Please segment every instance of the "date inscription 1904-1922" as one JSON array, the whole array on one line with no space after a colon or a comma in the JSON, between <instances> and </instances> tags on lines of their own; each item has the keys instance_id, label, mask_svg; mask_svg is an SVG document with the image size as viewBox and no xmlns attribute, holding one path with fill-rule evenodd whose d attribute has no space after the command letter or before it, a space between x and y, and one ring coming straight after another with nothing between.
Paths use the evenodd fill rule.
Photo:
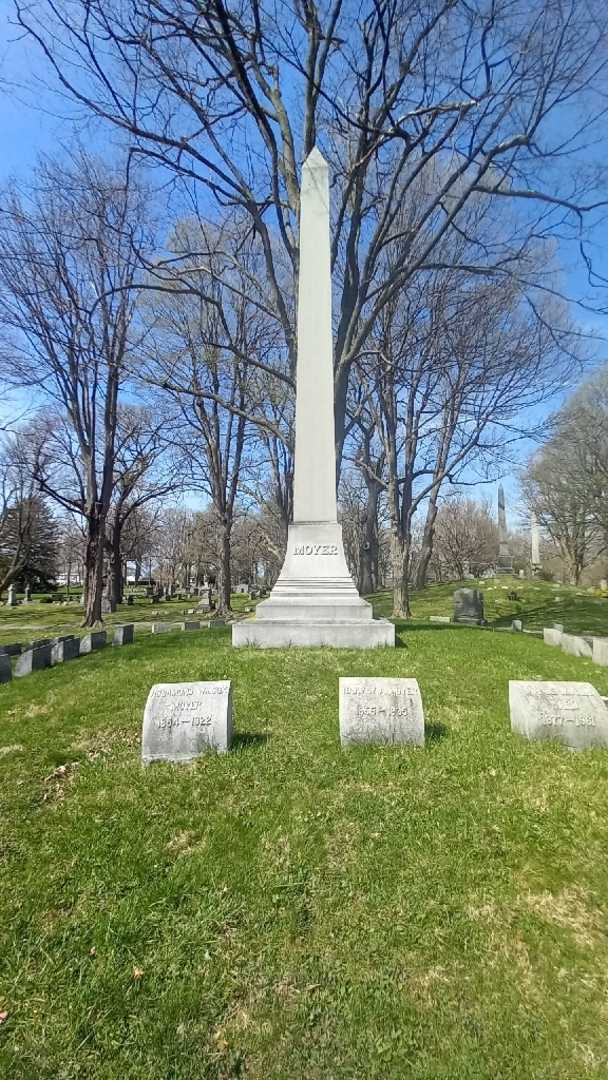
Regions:
<instances>
[{"instance_id":1,"label":"date inscription 1904-1922","mask_svg":"<svg viewBox=\"0 0 608 1080\"><path fill-rule=\"evenodd\" d=\"M331 543L313 543L315 544L308 543L304 544L295 544L293 550L293 555L338 555L338 545Z\"/></svg>"}]
</instances>

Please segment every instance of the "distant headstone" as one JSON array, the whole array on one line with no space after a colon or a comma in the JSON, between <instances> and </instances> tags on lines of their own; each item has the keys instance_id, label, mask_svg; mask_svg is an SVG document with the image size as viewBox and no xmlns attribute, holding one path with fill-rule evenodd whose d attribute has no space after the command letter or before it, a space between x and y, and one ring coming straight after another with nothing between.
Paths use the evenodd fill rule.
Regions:
<instances>
[{"instance_id":1,"label":"distant headstone","mask_svg":"<svg viewBox=\"0 0 608 1080\"><path fill-rule=\"evenodd\" d=\"M606 578L602 578L599 583L599 588L603 591L607 591L608 589L608 581Z\"/></svg>"},{"instance_id":2,"label":"distant headstone","mask_svg":"<svg viewBox=\"0 0 608 1080\"><path fill-rule=\"evenodd\" d=\"M473 625L481 625L484 621L484 615L483 592L477 589L464 588L455 591L453 595L454 607L454 612L453 621L456 623L461 623Z\"/></svg>"},{"instance_id":3,"label":"distant headstone","mask_svg":"<svg viewBox=\"0 0 608 1080\"><path fill-rule=\"evenodd\" d=\"M200 621L187 621L181 624L181 629L184 631L194 631L200 629Z\"/></svg>"},{"instance_id":4,"label":"distant headstone","mask_svg":"<svg viewBox=\"0 0 608 1080\"><path fill-rule=\"evenodd\" d=\"M13 607L17 605L16 588L15 584L11 584L8 588L7 595L7 604L9 607Z\"/></svg>"},{"instance_id":5,"label":"distant headstone","mask_svg":"<svg viewBox=\"0 0 608 1080\"><path fill-rule=\"evenodd\" d=\"M562 650L567 653L574 656L592 659L592 648L591 641L582 636L562 633L560 642Z\"/></svg>"},{"instance_id":6,"label":"distant headstone","mask_svg":"<svg viewBox=\"0 0 608 1080\"><path fill-rule=\"evenodd\" d=\"M145 706L142 741L142 759L145 765L154 761L189 762L208 750L224 752L229 749L232 738L232 706L231 683L227 681L158 684L152 687Z\"/></svg>"},{"instance_id":7,"label":"distant headstone","mask_svg":"<svg viewBox=\"0 0 608 1080\"><path fill-rule=\"evenodd\" d=\"M429 621L431 622L444 624L448 624L452 621L449 616L437 615L429 615Z\"/></svg>"},{"instance_id":8,"label":"distant headstone","mask_svg":"<svg viewBox=\"0 0 608 1080\"><path fill-rule=\"evenodd\" d=\"M10 682L12 678L12 669L10 656L5 653L0 653L0 684Z\"/></svg>"},{"instance_id":9,"label":"distant headstone","mask_svg":"<svg viewBox=\"0 0 608 1080\"><path fill-rule=\"evenodd\" d=\"M511 625L511 629L516 632L522 632L523 628L522 620L518 619L513 619Z\"/></svg>"},{"instance_id":10,"label":"distant headstone","mask_svg":"<svg viewBox=\"0 0 608 1080\"><path fill-rule=\"evenodd\" d=\"M393 745L402 744L424 745L424 716L421 695L417 680L398 678L354 677L339 679L339 715L340 737L342 745L371 744Z\"/></svg>"},{"instance_id":11,"label":"distant headstone","mask_svg":"<svg viewBox=\"0 0 608 1080\"><path fill-rule=\"evenodd\" d=\"M51 646L51 666L77 658L80 654L80 642L78 638L71 636L57 639Z\"/></svg>"},{"instance_id":12,"label":"distant headstone","mask_svg":"<svg viewBox=\"0 0 608 1080\"><path fill-rule=\"evenodd\" d=\"M26 584L24 592L24 598L23 603L27 604L31 602L31 586Z\"/></svg>"},{"instance_id":13,"label":"distant headstone","mask_svg":"<svg viewBox=\"0 0 608 1080\"><path fill-rule=\"evenodd\" d=\"M543 637L544 643L553 646L560 646L561 643L562 631L555 628L543 628Z\"/></svg>"},{"instance_id":14,"label":"distant headstone","mask_svg":"<svg viewBox=\"0 0 608 1080\"><path fill-rule=\"evenodd\" d=\"M10 657L13 656L18 656L22 651L23 647L21 643L15 642L17 643L11 643L5 644L0 646L0 654L4 654Z\"/></svg>"},{"instance_id":15,"label":"distant headstone","mask_svg":"<svg viewBox=\"0 0 608 1080\"><path fill-rule=\"evenodd\" d=\"M120 646L133 643L134 639L134 624L124 624L120 625L115 625L113 629L113 645Z\"/></svg>"},{"instance_id":16,"label":"distant headstone","mask_svg":"<svg viewBox=\"0 0 608 1080\"><path fill-rule=\"evenodd\" d=\"M102 597L101 608L102 614L110 614L112 611L112 606L110 600L106 597Z\"/></svg>"},{"instance_id":17,"label":"distant headstone","mask_svg":"<svg viewBox=\"0 0 608 1080\"><path fill-rule=\"evenodd\" d=\"M525 571L522 569L520 569L518 573L519 578L521 579L525 578Z\"/></svg>"},{"instance_id":18,"label":"distant headstone","mask_svg":"<svg viewBox=\"0 0 608 1080\"><path fill-rule=\"evenodd\" d=\"M83 637L80 642L80 655L86 655L105 646L107 642L107 631L97 631L88 634Z\"/></svg>"},{"instance_id":19,"label":"distant headstone","mask_svg":"<svg viewBox=\"0 0 608 1080\"><path fill-rule=\"evenodd\" d=\"M51 643L29 649L22 653L17 659L14 673L16 677L21 677L29 674L36 670L45 668L51 666Z\"/></svg>"},{"instance_id":20,"label":"distant headstone","mask_svg":"<svg viewBox=\"0 0 608 1080\"><path fill-rule=\"evenodd\" d=\"M158 634L168 632L179 628L178 624L171 622L156 622L152 624L152 634Z\"/></svg>"},{"instance_id":21,"label":"distant headstone","mask_svg":"<svg viewBox=\"0 0 608 1080\"><path fill-rule=\"evenodd\" d=\"M530 740L546 740L559 742L573 749L583 749L608 746L608 709L596 689L590 683L576 682L509 681L509 700L512 731L523 735Z\"/></svg>"},{"instance_id":22,"label":"distant headstone","mask_svg":"<svg viewBox=\"0 0 608 1080\"><path fill-rule=\"evenodd\" d=\"M592 647L592 660L599 665L608 667L608 637L600 638L598 637L594 637Z\"/></svg>"},{"instance_id":23,"label":"distant headstone","mask_svg":"<svg viewBox=\"0 0 608 1080\"><path fill-rule=\"evenodd\" d=\"M134 596L129 594L126 598L126 602L127 606L132 606L134 603Z\"/></svg>"}]
</instances>

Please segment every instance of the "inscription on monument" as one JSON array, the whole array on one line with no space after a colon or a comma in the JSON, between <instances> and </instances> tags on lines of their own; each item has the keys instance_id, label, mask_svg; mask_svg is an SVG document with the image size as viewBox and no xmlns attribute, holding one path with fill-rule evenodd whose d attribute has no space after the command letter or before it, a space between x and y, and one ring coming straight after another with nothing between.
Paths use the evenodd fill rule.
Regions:
<instances>
[{"instance_id":1,"label":"inscription on monument","mask_svg":"<svg viewBox=\"0 0 608 1080\"><path fill-rule=\"evenodd\" d=\"M325 555L338 555L338 544L322 544L316 543L314 544L295 544L293 551L294 555Z\"/></svg>"},{"instance_id":2,"label":"inscription on monument","mask_svg":"<svg viewBox=\"0 0 608 1080\"><path fill-rule=\"evenodd\" d=\"M340 678L340 737L343 745L368 743L424 745L424 717L421 696L417 680L411 679L365 677L365 678Z\"/></svg>"},{"instance_id":3,"label":"inscription on monument","mask_svg":"<svg viewBox=\"0 0 608 1080\"><path fill-rule=\"evenodd\" d=\"M158 684L151 689L145 708L142 743L142 760L146 763L158 760L178 762L189 762L210 749L223 752L229 749L232 736L232 713L231 682L227 681L166 684Z\"/></svg>"},{"instance_id":4,"label":"inscription on monument","mask_svg":"<svg viewBox=\"0 0 608 1080\"><path fill-rule=\"evenodd\" d=\"M573 749L584 749L596 746L608 746L608 709L597 691L591 684L582 682L536 682L510 681L509 686L509 698L512 730L532 740L547 740L558 741Z\"/></svg>"}]
</instances>

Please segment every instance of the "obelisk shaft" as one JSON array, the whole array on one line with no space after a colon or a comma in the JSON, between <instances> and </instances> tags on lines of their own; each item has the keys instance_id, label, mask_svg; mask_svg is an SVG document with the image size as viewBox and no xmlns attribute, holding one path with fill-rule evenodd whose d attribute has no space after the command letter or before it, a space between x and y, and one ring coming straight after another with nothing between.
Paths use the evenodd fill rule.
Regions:
<instances>
[{"instance_id":1,"label":"obelisk shaft","mask_svg":"<svg viewBox=\"0 0 608 1080\"><path fill-rule=\"evenodd\" d=\"M331 305L331 285L328 165L315 147L304 163L302 170L300 215L300 252L298 306L298 340L294 480L294 522L337 522L334 392Z\"/></svg>"}]
</instances>

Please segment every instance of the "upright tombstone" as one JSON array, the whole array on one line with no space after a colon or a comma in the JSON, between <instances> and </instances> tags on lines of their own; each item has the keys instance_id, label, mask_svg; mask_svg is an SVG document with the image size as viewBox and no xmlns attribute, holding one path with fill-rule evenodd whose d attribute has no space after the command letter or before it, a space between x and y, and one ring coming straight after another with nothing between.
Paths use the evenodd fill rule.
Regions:
<instances>
[{"instance_id":1,"label":"upright tombstone","mask_svg":"<svg viewBox=\"0 0 608 1080\"><path fill-rule=\"evenodd\" d=\"M558 742L572 749L578 750L596 747L608 747L608 709L598 691L589 683L578 682L509 681L509 700L512 731L522 735L532 741L541 740Z\"/></svg>"},{"instance_id":2,"label":"upright tombstone","mask_svg":"<svg viewBox=\"0 0 608 1080\"><path fill-rule=\"evenodd\" d=\"M107 642L107 631L96 631L88 634L83 637L80 642L80 655L85 655L104 647Z\"/></svg>"},{"instance_id":3,"label":"upright tombstone","mask_svg":"<svg viewBox=\"0 0 608 1080\"><path fill-rule=\"evenodd\" d=\"M593 637L592 654L592 659L597 665L608 667L608 637Z\"/></svg>"},{"instance_id":4,"label":"upright tombstone","mask_svg":"<svg viewBox=\"0 0 608 1080\"><path fill-rule=\"evenodd\" d=\"M186 763L211 750L224 752L229 749L232 739L232 706L231 681L158 684L152 687L145 707L142 740L142 759L145 764L155 761Z\"/></svg>"},{"instance_id":5,"label":"upright tombstone","mask_svg":"<svg viewBox=\"0 0 608 1080\"><path fill-rule=\"evenodd\" d=\"M0 653L0 684L10 682L12 678L12 669L10 656L6 653Z\"/></svg>"},{"instance_id":6,"label":"upright tombstone","mask_svg":"<svg viewBox=\"0 0 608 1080\"><path fill-rule=\"evenodd\" d=\"M134 624L125 624L121 625L115 625L113 629L113 645L120 646L133 643L134 639Z\"/></svg>"},{"instance_id":7,"label":"upright tombstone","mask_svg":"<svg viewBox=\"0 0 608 1080\"><path fill-rule=\"evenodd\" d=\"M453 622L468 625L483 625L485 621L484 618L484 611L483 592L479 589L463 588L455 591L453 595L454 609Z\"/></svg>"},{"instance_id":8,"label":"upright tombstone","mask_svg":"<svg viewBox=\"0 0 608 1080\"><path fill-rule=\"evenodd\" d=\"M29 584L25 586L23 603L28 605L31 601L31 587Z\"/></svg>"},{"instance_id":9,"label":"upright tombstone","mask_svg":"<svg viewBox=\"0 0 608 1080\"><path fill-rule=\"evenodd\" d=\"M12 607L17 606L16 587L13 583L8 587L7 596L7 606Z\"/></svg>"},{"instance_id":10,"label":"upright tombstone","mask_svg":"<svg viewBox=\"0 0 608 1080\"><path fill-rule=\"evenodd\" d=\"M590 659L592 658L592 637L588 638L580 635L561 633L560 644L563 651L574 656Z\"/></svg>"},{"instance_id":11,"label":"upright tombstone","mask_svg":"<svg viewBox=\"0 0 608 1080\"><path fill-rule=\"evenodd\" d=\"M78 638L73 636L57 638L51 645L51 665L54 666L59 663L62 663L77 658L80 654L80 642Z\"/></svg>"},{"instance_id":12,"label":"upright tombstone","mask_svg":"<svg viewBox=\"0 0 608 1080\"><path fill-rule=\"evenodd\" d=\"M51 666L51 643L42 645L26 650L17 658L14 673L16 677L23 677L35 671Z\"/></svg>"},{"instance_id":13,"label":"upright tombstone","mask_svg":"<svg viewBox=\"0 0 608 1080\"><path fill-rule=\"evenodd\" d=\"M362 744L396 745L401 744L424 745L424 717L422 700L418 683L415 679L397 678L355 677L339 679L339 714L340 738L343 746Z\"/></svg>"},{"instance_id":14,"label":"upright tombstone","mask_svg":"<svg viewBox=\"0 0 608 1080\"><path fill-rule=\"evenodd\" d=\"M555 627L551 628L543 628L543 639L544 643L553 646L561 646L562 630Z\"/></svg>"},{"instance_id":15,"label":"upright tombstone","mask_svg":"<svg viewBox=\"0 0 608 1080\"><path fill-rule=\"evenodd\" d=\"M303 164L300 203L300 244L298 305L294 493L294 521L289 527L286 557L278 579L268 600L257 604L254 618L234 623L231 642L235 646L285 647L289 645L355 647L394 646L395 626L387 620L373 620L372 606L360 597L347 567L341 529L337 519L333 352L332 343L328 165L316 147Z\"/></svg>"},{"instance_id":16,"label":"upright tombstone","mask_svg":"<svg viewBox=\"0 0 608 1080\"><path fill-rule=\"evenodd\" d=\"M508 538L506 520L506 510L504 489L502 484L499 484L498 491L498 516L499 550L497 564L497 574L513 574L513 563L508 544Z\"/></svg>"}]
</instances>

